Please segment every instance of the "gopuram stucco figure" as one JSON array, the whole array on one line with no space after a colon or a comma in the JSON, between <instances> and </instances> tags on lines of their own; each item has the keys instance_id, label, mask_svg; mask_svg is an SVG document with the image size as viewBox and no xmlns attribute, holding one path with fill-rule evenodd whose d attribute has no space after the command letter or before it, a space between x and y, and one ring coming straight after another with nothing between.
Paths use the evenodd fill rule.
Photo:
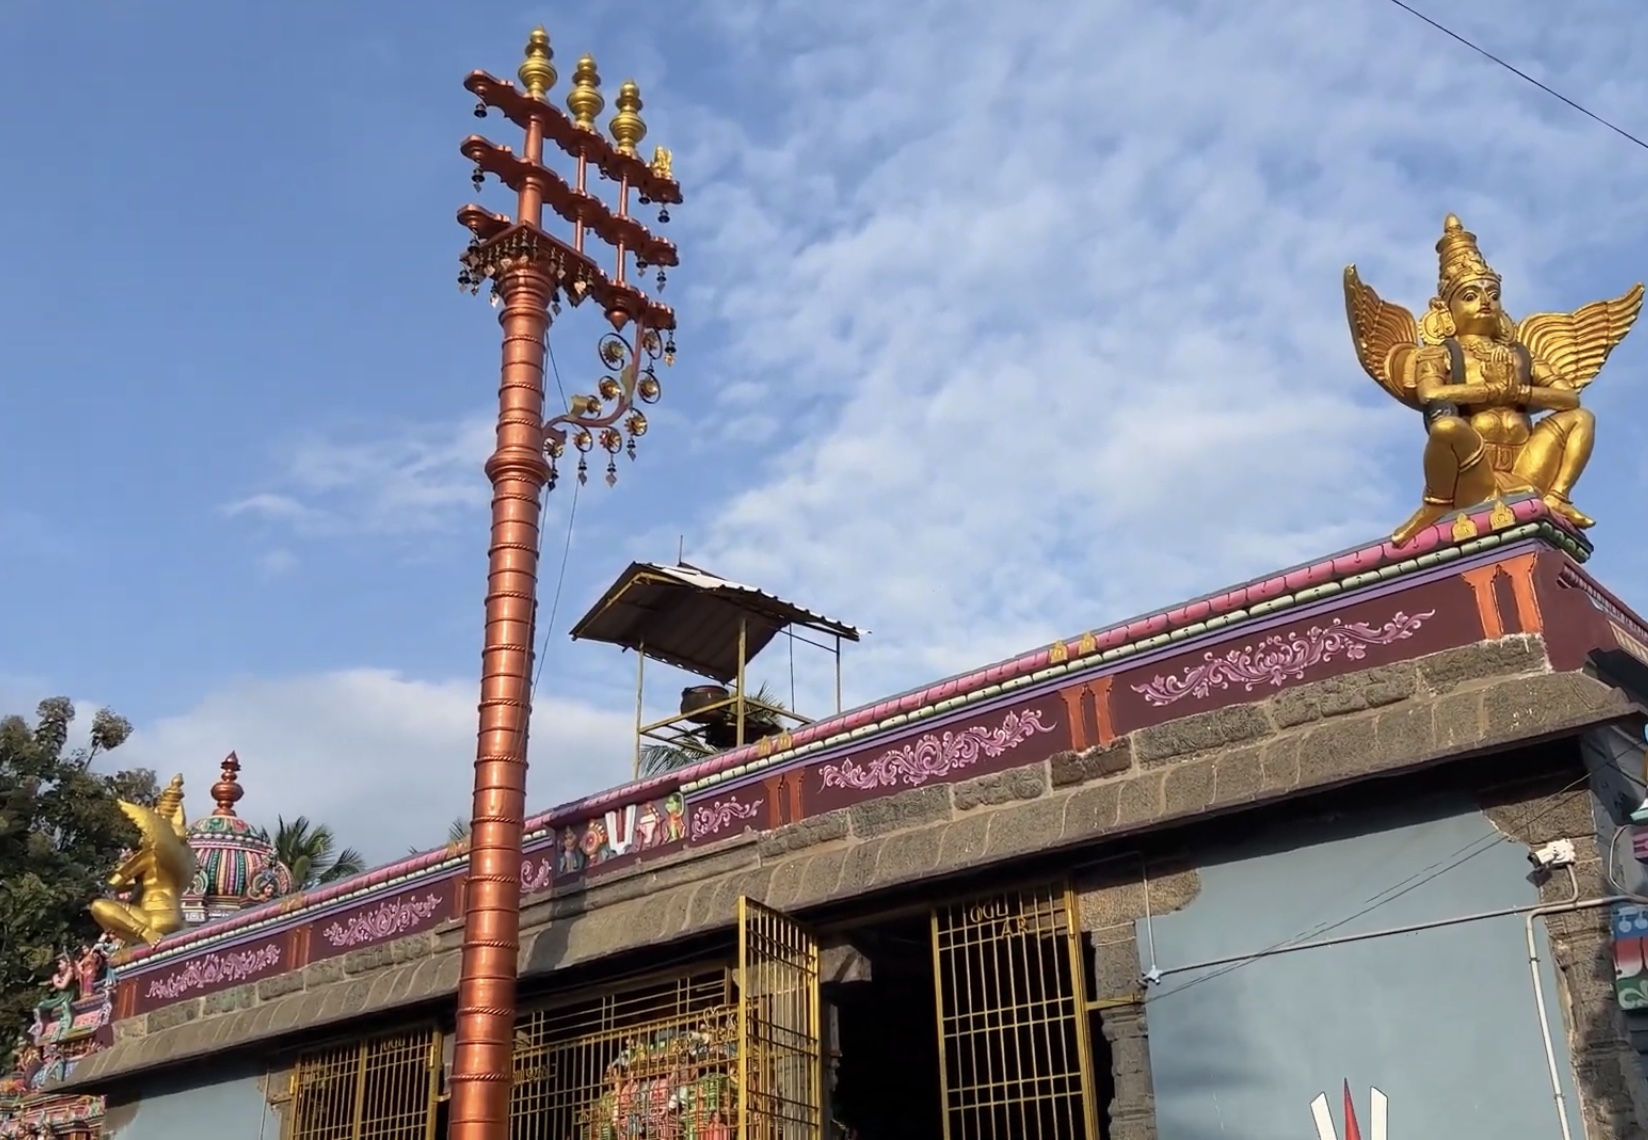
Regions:
<instances>
[{"instance_id":1,"label":"gopuram stucco figure","mask_svg":"<svg viewBox=\"0 0 1648 1140\"><path fill-rule=\"evenodd\" d=\"M118 805L140 832L140 845L111 876L108 884L118 895L130 896L94 900L89 909L94 919L107 934L124 945L142 941L151 945L185 926L181 898L196 873L195 857L187 841L181 774L173 777L153 808L122 801Z\"/></svg>"},{"instance_id":2,"label":"gopuram stucco figure","mask_svg":"<svg viewBox=\"0 0 1648 1140\"><path fill-rule=\"evenodd\" d=\"M1501 280L1480 254L1475 236L1450 214L1436 248L1439 256L1438 290L1419 321L1404 307L1385 301L1348 266L1343 275L1347 313L1359 363L1388 394L1424 415L1427 433L1423 464L1425 482L1421 507L1391 537L1399 546L1447 514L1511 495L1538 494L1553 513L1582 528L1594 524L1569 498L1593 451L1595 425L1593 413L1580 405L1581 394L1631 328L1643 306L1644 288L1640 282L1619 298L1591 303L1572 313L1539 313L1514 324L1500 305Z\"/></svg>"}]
</instances>

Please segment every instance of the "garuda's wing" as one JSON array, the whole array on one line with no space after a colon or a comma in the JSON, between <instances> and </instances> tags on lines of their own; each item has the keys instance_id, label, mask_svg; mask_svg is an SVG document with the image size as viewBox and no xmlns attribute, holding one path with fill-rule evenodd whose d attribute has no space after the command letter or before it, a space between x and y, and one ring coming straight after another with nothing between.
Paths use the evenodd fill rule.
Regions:
<instances>
[{"instance_id":1,"label":"garuda's wing","mask_svg":"<svg viewBox=\"0 0 1648 1140\"><path fill-rule=\"evenodd\" d=\"M159 865L169 877L186 885L194 877L195 861L192 850L174 828L173 822L149 807L120 800L119 807L137 829L141 837L141 845L153 852Z\"/></svg>"},{"instance_id":2,"label":"garuda's wing","mask_svg":"<svg viewBox=\"0 0 1648 1140\"><path fill-rule=\"evenodd\" d=\"M1401 305L1385 301L1360 278L1353 264L1344 270L1344 287L1347 317L1358 359L1365 371L1389 394L1404 404L1417 410L1421 408L1413 380L1413 357L1420 344L1419 331L1413 315Z\"/></svg>"},{"instance_id":3,"label":"garuda's wing","mask_svg":"<svg viewBox=\"0 0 1648 1140\"><path fill-rule=\"evenodd\" d=\"M1612 350L1622 342L1642 310L1645 290L1641 282L1620 297L1588 304L1571 313L1542 313L1529 315L1518 325L1517 338L1535 358L1543 361L1553 369L1560 385L1576 389L1586 387L1600 371Z\"/></svg>"}]
</instances>

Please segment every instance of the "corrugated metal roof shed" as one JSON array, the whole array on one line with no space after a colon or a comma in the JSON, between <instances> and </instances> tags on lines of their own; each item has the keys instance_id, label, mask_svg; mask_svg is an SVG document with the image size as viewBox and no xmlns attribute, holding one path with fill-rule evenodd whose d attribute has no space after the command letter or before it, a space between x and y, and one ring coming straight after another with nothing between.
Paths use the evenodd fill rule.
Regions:
<instances>
[{"instance_id":1,"label":"corrugated metal roof shed","mask_svg":"<svg viewBox=\"0 0 1648 1140\"><path fill-rule=\"evenodd\" d=\"M633 562L570 632L574 640L592 640L616 645L727 685L737 678L740 621L744 622L746 662L755 657L786 627L795 625L856 642L862 634L853 627L809 611L752 587L730 581L684 563L672 566Z\"/></svg>"}]
</instances>

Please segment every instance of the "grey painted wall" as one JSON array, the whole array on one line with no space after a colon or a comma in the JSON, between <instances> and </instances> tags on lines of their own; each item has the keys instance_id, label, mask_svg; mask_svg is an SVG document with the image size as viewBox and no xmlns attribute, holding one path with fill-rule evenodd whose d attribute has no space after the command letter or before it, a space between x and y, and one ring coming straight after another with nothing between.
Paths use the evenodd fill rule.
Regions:
<instances>
[{"instance_id":1,"label":"grey painted wall","mask_svg":"<svg viewBox=\"0 0 1648 1140\"><path fill-rule=\"evenodd\" d=\"M158 1075L143 1085L140 1092L110 1103L109 1122L114 1127L104 1135L124 1140L279 1140L280 1120L267 1103L262 1084L263 1068L240 1063L220 1065L200 1064L175 1073Z\"/></svg>"},{"instance_id":2,"label":"grey painted wall","mask_svg":"<svg viewBox=\"0 0 1648 1140\"><path fill-rule=\"evenodd\" d=\"M1604 728L1584 734L1581 752L1592 778L1598 847L1613 890L1639 896L1648 895L1648 867L1633 857L1633 812L1643 805L1648 786L1644 779L1643 741L1622 729ZM1643 1076L1648 1079L1648 1013L1634 1012L1622 1015L1627 1032L1639 1056Z\"/></svg>"},{"instance_id":3,"label":"grey painted wall","mask_svg":"<svg viewBox=\"0 0 1648 1140\"><path fill-rule=\"evenodd\" d=\"M1201 871L1201 894L1182 911L1137 924L1141 958L1148 970L1152 939L1163 978L1148 993L1147 1018L1160 1140L1316 1140L1309 1102L1326 1091L1342 1138L1342 1082L1349 1080L1365 1140L1369 1140L1369 1090L1376 1086L1389 1097L1390 1140L1448 1136L1543 1140L1560 1135L1536 1010L1521 915L1406 933L1377 935L1389 928L1538 903L1525 849L1501 836L1473 804L1459 799L1415 805L1400 817L1325 820L1254 841ZM1540 932L1545 993L1574 1136L1582 1138L1554 973ZM1288 943L1363 934L1366 940L1276 954L1241 964L1196 968L1198 964Z\"/></svg>"}]
</instances>

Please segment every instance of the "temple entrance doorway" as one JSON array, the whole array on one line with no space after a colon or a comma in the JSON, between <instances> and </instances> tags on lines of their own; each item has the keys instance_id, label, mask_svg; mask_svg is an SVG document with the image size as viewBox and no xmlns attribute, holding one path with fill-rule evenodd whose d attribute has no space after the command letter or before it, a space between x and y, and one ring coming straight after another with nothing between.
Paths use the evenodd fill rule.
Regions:
<instances>
[{"instance_id":1,"label":"temple entrance doorway","mask_svg":"<svg viewBox=\"0 0 1648 1140\"><path fill-rule=\"evenodd\" d=\"M919 915L854 934L853 943L871 961L870 980L830 987L827 996L834 1010L834 1086L828 1098L835 1127L828 1133L837 1138L856 1134L859 1140L944 1140L940 1071L930 917Z\"/></svg>"},{"instance_id":2,"label":"temple entrance doorway","mask_svg":"<svg viewBox=\"0 0 1648 1140\"><path fill-rule=\"evenodd\" d=\"M1101 1101L1110 1082L1096 1078L1096 1063L1108 1055L1096 1037L1087 995L1088 969L1073 895L1060 883L941 905L924 915L853 932L852 943L870 962L870 978L829 986L824 996L833 1008L831 1116L863 1140L975 1140L1100 1140Z\"/></svg>"}]
</instances>

